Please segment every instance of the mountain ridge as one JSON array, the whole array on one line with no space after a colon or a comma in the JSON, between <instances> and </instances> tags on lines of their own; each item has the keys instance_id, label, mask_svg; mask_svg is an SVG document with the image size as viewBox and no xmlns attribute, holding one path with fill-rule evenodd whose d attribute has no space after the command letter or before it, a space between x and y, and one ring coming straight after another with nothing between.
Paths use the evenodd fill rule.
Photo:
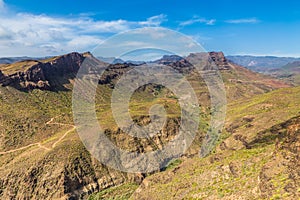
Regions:
<instances>
[{"instance_id":1,"label":"mountain ridge","mask_svg":"<svg viewBox=\"0 0 300 200\"><path fill-rule=\"evenodd\" d=\"M136 189L143 179L151 174L130 174L117 171L103 165L93 158L83 145L76 131L72 129L73 125L72 108L72 86L75 73L85 56L91 56L90 53L83 54L74 53L39 61L30 60L31 65L5 65L4 73L0 73L2 78L14 74L23 85L13 83L5 86L0 86L0 123L0 153L0 198L9 199L79 199L86 198L93 193L108 190L115 186L125 185L124 187L131 190ZM180 111L176 96L166 88L151 84L139 88L132 97L130 104L130 113L134 121L141 125L146 125L151 121L148 112L152 105L161 104L166 108L168 119L164 128L156 135L149 139L139 139L130 137L119 128L114 121L110 108L111 102L109 98L116 83L125 72L135 66L131 64L110 64L99 82L95 107L99 121L109 139L119 147L128 150L142 153L159 149L175 137L180 125ZM215 62L223 77L228 101L233 103L237 100L248 103L249 99L262 96L266 93L279 88L290 87L282 82L272 82L277 80L251 71L243 67L230 63L221 52L215 52L212 59L209 55L208 62ZM198 56L208 56L196 53L187 58L165 63L186 75L195 91L201 106L201 118L195 141L181 159L192 158L198 154L201 143L209 126L210 107L209 92L203 80L188 60L192 59L199 60ZM29 82L37 83L41 80L49 82L50 89L30 86L26 91L25 79ZM243 123L235 122L228 125L234 130L245 128ZM164 170L172 169L176 172L178 161L174 160ZM225 133L222 137L227 147L230 147ZM238 108L236 112L241 112L243 110ZM262 106L267 107L264 101ZM240 101L237 105L243 105ZM260 104L254 107L260 108ZM131 187L126 187L127 183ZM57 86L66 88L61 89ZM232 114L239 116L237 113Z\"/></svg>"},{"instance_id":2,"label":"mountain ridge","mask_svg":"<svg viewBox=\"0 0 300 200\"><path fill-rule=\"evenodd\" d=\"M69 75L67 74L75 75L79 69L82 63L86 56L86 54L81 54L74 52L62 56L54 57L44 60L37 61L35 60L27 60L6 65L0 67L0 85L5 86L13 85L18 88L31 90L36 88L39 89L51 89L51 85L50 81L51 77Z\"/></svg>"}]
</instances>

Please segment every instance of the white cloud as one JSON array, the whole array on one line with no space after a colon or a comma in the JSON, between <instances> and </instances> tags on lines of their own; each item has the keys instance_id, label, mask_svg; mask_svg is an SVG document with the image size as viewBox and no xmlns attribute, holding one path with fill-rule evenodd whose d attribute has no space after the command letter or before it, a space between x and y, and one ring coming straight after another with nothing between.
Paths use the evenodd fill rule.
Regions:
<instances>
[{"instance_id":1,"label":"white cloud","mask_svg":"<svg viewBox=\"0 0 300 200\"><path fill-rule=\"evenodd\" d=\"M208 19L196 17L194 17L191 19L186 21L180 22L179 26L185 26L192 25L198 23L200 23L208 25L213 25L217 22L216 21L215 19Z\"/></svg>"},{"instance_id":2,"label":"white cloud","mask_svg":"<svg viewBox=\"0 0 300 200\"><path fill-rule=\"evenodd\" d=\"M256 18L248 18L246 19L238 19L224 21L227 23L234 24L255 24L260 22L261 21Z\"/></svg>"},{"instance_id":3,"label":"white cloud","mask_svg":"<svg viewBox=\"0 0 300 200\"><path fill-rule=\"evenodd\" d=\"M0 0L0 57L7 56L21 56L25 55L32 56L42 56L66 53L73 51L84 51L91 50L109 35L135 28L154 26L159 26L162 22L166 21L166 16L161 14L162 15L153 16L143 21L129 21L120 19L111 21L95 20L93 18L85 16L73 17L54 17L46 15L36 15L29 13L16 13L10 10L6 10L6 12L1 12L1 9L6 9L3 0Z\"/></svg>"},{"instance_id":4,"label":"white cloud","mask_svg":"<svg viewBox=\"0 0 300 200\"><path fill-rule=\"evenodd\" d=\"M163 22L167 21L167 16L163 14L159 14L161 15L153 16L147 19L147 21L142 22L138 23L141 25L154 26L158 26Z\"/></svg>"}]
</instances>

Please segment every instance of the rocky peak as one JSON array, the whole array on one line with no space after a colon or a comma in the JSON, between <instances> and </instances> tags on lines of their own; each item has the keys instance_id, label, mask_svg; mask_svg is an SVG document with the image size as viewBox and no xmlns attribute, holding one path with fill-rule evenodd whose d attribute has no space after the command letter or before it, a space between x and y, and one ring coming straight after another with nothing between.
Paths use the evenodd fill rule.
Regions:
<instances>
[{"instance_id":1,"label":"rocky peak","mask_svg":"<svg viewBox=\"0 0 300 200\"><path fill-rule=\"evenodd\" d=\"M46 78L50 78L53 76L63 76L67 74L76 74L80 67L80 66L85 58L83 55L75 52L73 53L68 54L61 56L60 56L48 62L44 63L43 62L42 68L44 71Z\"/></svg>"},{"instance_id":2,"label":"rocky peak","mask_svg":"<svg viewBox=\"0 0 300 200\"><path fill-rule=\"evenodd\" d=\"M186 57L186 60L193 64L196 63L203 61L203 70L206 70L211 68L213 63L217 66L219 70L229 70L230 68L228 61L224 55L223 52L211 52L207 53L205 52L201 52L199 53L192 53Z\"/></svg>"},{"instance_id":3,"label":"rocky peak","mask_svg":"<svg viewBox=\"0 0 300 200\"><path fill-rule=\"evenodd\" d=\"M222 52L210 52L209 54L211 58L221 71L222 70L229 70L230 68L228 61L224 55L224 53Z\"/></svg>"}]
</instances>

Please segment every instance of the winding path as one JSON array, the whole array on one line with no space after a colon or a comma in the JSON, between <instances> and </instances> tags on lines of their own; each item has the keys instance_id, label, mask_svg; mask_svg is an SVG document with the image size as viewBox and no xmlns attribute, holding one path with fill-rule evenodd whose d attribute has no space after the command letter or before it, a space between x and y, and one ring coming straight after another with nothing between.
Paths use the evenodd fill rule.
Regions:
<instances>
[{"instance_id":1,"label":"winding path","mask_svg":"<svg viewBox=\"0 0 300 200\"><path fill-rule=\"evenodd\" d=\"M66 131L57 141L52 144L51 148L44 146L43 145L41 142L29 144L29 145L12 150L7 151L3 152L0 152L0 155L4 155L7 154L12 153L26 149L33 146L38 146L38 147L48 151L56 147L56 145L64 139L70 132L74 131L76 127L74 125L61 123L55 122L53 122L55 118L56 118L59 116L51 118L48 122L44 123L47 125L56 125L67 126L71 126L72 128Z\"/></svg>"}]
</instances>

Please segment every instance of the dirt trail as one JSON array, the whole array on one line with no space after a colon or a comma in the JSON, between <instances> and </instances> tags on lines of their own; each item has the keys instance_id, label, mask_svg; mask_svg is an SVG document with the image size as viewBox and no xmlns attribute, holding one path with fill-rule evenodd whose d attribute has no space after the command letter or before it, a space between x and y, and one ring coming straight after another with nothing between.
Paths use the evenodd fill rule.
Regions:
<instances>
[{"instance_id":1,"label":"dirt trail","mask_svg":"<svg viewBox=\"0 0 300 200\"><path fill-rule=\"evenodd\" d=\"M59 116L51 118L48 122L44 123L47 125L55 125L68 126L72 127L72 128L66 131L56 142L52 144L51 148L49 148L45 146L42 145L42 142L34 143L30 144L26 146L4 152L0 152L0 155L3 155L20 151L33 146L38 146L38 147L48 151L56 147L56 145L64 139L68 134L69 133L75 130L76 127L74 125L61 123L56 122L52 122Z\"/></svg>"}]
</instances>

